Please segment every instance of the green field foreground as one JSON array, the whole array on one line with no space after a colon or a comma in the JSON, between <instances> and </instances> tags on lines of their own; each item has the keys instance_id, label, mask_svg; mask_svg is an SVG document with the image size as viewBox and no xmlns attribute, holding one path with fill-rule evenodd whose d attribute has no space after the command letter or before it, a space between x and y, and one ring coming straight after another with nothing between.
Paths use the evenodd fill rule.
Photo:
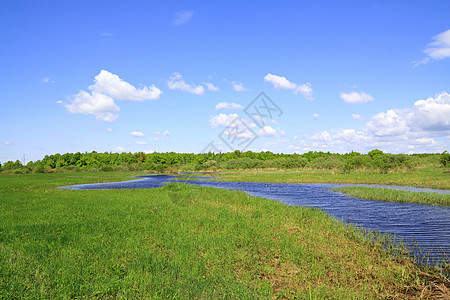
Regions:
<instances>
[{"instance_id":1,"label":"green field foreground","mask_svg":"<svg viewBox=\"0 0 450 300\"><path fill-rule=\"evenodd\" d=\"M126 179L132 173L61 173L0 176L0 299L27 298L127 298L181 299L216 298L249 299L262 298L347 299L394 298L399 299L447 297L450 293L450 285L439 274L437 270L421 270L409 259L392 257L381 249L381 245L368 242L368 236L316 209L287 206L279 202L250 196L242 192L177 184L171 184L162 188L141 190L97 190L81 191L59 190L57 186L90 182L112 181Z\"/></svg>"}]
</instances>

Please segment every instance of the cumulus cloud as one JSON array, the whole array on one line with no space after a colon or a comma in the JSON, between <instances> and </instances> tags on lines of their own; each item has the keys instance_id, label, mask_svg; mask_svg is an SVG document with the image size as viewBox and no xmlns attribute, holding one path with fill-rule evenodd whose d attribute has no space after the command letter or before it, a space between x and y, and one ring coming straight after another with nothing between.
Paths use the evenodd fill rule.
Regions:
<instances>
[{"instance_id":1,"label":"cumulus cloud","mask_svg":"<svg viewBox=\"0 0 450 300\"><path fill-rule=\"evenodd\" d=\"M415 62L415 65L419 65L422 64L427 63L431 61L441 60L450 57L450 29L443 32L433 37L433 42L429 43L423 52L427 54L426 58L419 62Z\"/></svg>"},{"instance_id":2,"label":"cumulus cloud","mask_svg":"<svg viewBox=\"0 0 450 300\"><path fill-rule=\"evenodd\" d=\"M179 90L197 95L202 95L206 92L205 91L204 87L201 85L189 84L185 82L181 74L176 72L170 76L168 81L167 82L168 87L172 90Z\"/></svg>"},{"instance_id":3,"label":"cumulus cloud","mask_svg":"<svg viewBox=\"0 0 450 300\"><path fill-rule=\"evenodd\" d=\"M12 143L8 141L6 141L2 143L6 146L8 146L12 145Z\"/></svg>"},{"instance_id":4,"label":"cumulus cloud","mask_svg":"<svg viewBox=\"0 0 450 300\"><path fill-rule=\"evenodd\" d=\"M220 90L218 87L211 83L204 82L206 83L203 83L207 88L210 92L211 91L216 92Z\"/></svg>"},{"instance_id":5,"label":"cumulus cloud","mask_svg":"<svg viewBox=\"0 0 450 300\"><path fill-rule=\"evenodd\" d=\"M66 108L68 112L73 113L95 115L96 119L103 121L110 122L115 121L118 117L117 112L121 110L114 100L127 101L158 100L162 92L154 86L137 89L132 85L122 80L116 75L104 70L103 70L94 78L94 84L88 87L89 92L82 90L77 94L69 97L68 102L60 101L56 102L62 105Z\"/></svg>"},{"instance_id":6,"label":"cumulus cloud","mask_svg":"<svg viewBox=\"0 0 450 300\"><path fill-rule=\"evenodd\" d=\"M131 131L131 135L135 137L143 137L145 136L143 132L136 131L133 131L132 133Z\"/></svg>"},{"instance_id":7,"label":"cumulus cloud","mask_svg":"<svg viewBox=\"0 0 450 300\"><path fill-rule=\"evenodd\" d=\"M111 128L107 128L105 129L109 132L112 132L114 130Z\"/></svg>"},{"instance_id":8,"label":"cumulus cloud","mask_svg":"<svg viewBox=\"0 0 450 300\"><path fill-rule=\"evenodd\" d=\"M138 89L132 85L127 82L123 80L117 75L111 73L105 70L101 70L101 72L95 77L95 81L94 85L89 86L89 90L94 92L106 94L117 100L126 101L159 100L162 91L153 85L149 87L143 87Z\"/></svg>"},{"instance_id":9,"label":"cumulus cloud","mask_svg":"<svg viewBox=\"0 0 450 300\"><path fill-rule=\"evenodd\" d=\"M136 144L139 145L147 145L147 142L143 141L136 141Z\"/></svg>"},{"instance_id":10,"label":"cumulus cloud","mask_svg":"<svg viewBox=\"0 0 450 300\"><path fill-rule=\"evenodd\" d=\"M413 119L413 124L418 128L425 130L437 131L441 131L450 130L450 94L444 92L440 94L435 98L429 98L425 100L420 100L415 102L412 109Z\"/></svg>"},{"instance_id":11,"label":"cumulus cloud","mask_svg":"<svg viewBox=\"0 0 450 300\"><path fill-rule=\"evenodd\" d=\"M234 103L230 102L221 102L217 104L215 108L216 110L225 109L236 110L240 110L244 108L241 104Z\"/></svg>"},{"instance_id":12,"label":"cumulus cloud","mask_svg":"<svg viewBox=\"0 0 450 300\"><path fill-rule=\"evenodd\" d=\"M69 103L62 103L70 113L74 113L94 115L96 116L96 119L103 121L111 122L115 121L118 117L118 115L112 112L117 112L121 109L115 104L113 99L107 95L100 93L96 92L88 93L84 91L80 91L77 95L73 96L69 101Z\"/></svg>"},{"instance_id":13,"label":"cumulus cloud","mask_svg":"<svg viewBox=\"0 0 450 300\"><path fill-rule=\"evenodd\" d=\"M369 102L374 100L374 98L370 95L363 92L357 93L359 92L352 92L348 93L342 93L341 92L340 97L344 102L352 104L360 104Z\"/></svg>"},{"instance_id":14,"label":"cumulus cloud","mask_svg":"<svg viewBox=\"0 0 450 300\"><path fill-rule=\"evenodd\" d=\"M224 114L220 113L222 114L216 115L211 117L209 121L211 127L214 128L221 126L225 126L224 127L230 126L231 123L239 117L237 114Z\"/></svg>"},{"instance_id":15,"label":"cumulus cloud","mask_svg":"<svg viewBox=\"0 0 450 300\"><path fill-rule=\"evenodd\" d=\"M42 80L42 82L47 83L55 83L55 81L48 77L44 77Z\"/></svg>"},{"instance_id":16,"label":"cumulus cloud","mask_svg":"<svg viewBox=\"0 0 450 300\"><path fill-rule=\"evenodd\" d=\"M249 91L249 89L245 88L242 83L233 81L232 83L231 83L234 90L238 92L242 92Z\"/></svg>"},{"instance_id":17,"label":"cumulus cloud","mask_svg":"<svg viewBox=\"0 0 450 300\"><path fill-rule=\"evenodd\" d=\"M308 100L312 100L311 101L313 100L312 94L313 96L313 90L310 83L306 83L297 87L294 92L296 95L300 93L302 95Z\"/></svg>"},{"instance_id":18,"label":"cumulus cloud","mask_svg":"<svg viewBox=\"0 0 450 300\"><path fill-rule=\"evenodd\" d=\"M287 89L292 90L296 88L297 88L297 84L293 83L286 79L286 77L276 75L269 73L264 77L264 81L267 82L271 83L276 89Z\"/></svg>"},{"instance_id":19,"label":"cumulus cloud","mask_svg":"<svg viewBox=\"0 0 450 300\"><path fill-rule=\"evenodd\" d=\"M319 114L315 113L311 115L313 116L312 117L316 120L318 120L320 116Z\"/></svg>"},{"instance_id":20,"label":"cumulus cloud","mask_svg":"<svg viewBox=\"0 0 450 300\"><path fill-rule=\"evenodd\" d=\"M282 130L278 128L276 129L270 126L264 126L258 132L260 136L267 137L280 137L285 135L285 131Z\"/></svg>"},{"instance_id":21,"label":"cumulus cloud","mask_svg":"<svg viewBox=\"0 0 450 300\"><path fill-rule=\"evenodd\" d=\"M264 77L264 81L272 84L275 89L282 89L293 90L293 91L295 95L300 94L304 96L307 100L313 100L313 91L312 87L310 83L307 83L299 85L290 81L285 77L284 76L280 76L269 73Z\"/></svg>"},{"instance_id":22,"label":"cumulus cloud","mask_svg":"<svg viewBox=\"0 0 450 300\"><path fill-rule=\"evenodd\" d=\"M175 13L175 17L173 21L173 25L175 26L179 26L184 24L190 21L193 15L194 14L192 10L183 10L185 11L180 11Z\"/></svg>"},{"instance_id":23,"label":"cumulus cloud","mask_svg":"<svg viewBox=\"0 0 450 300\"><path fill-rule=\"evenodd\" d=\"M335 151L342 151L347 152L353 150L365 152L375 148L380 148L386 151L399 152L406 152L412 149L424 152L442 151L446 148L443 143L438 140L450 136L450 96L447 92L443 92L433 97L423 100L419 100L414 103L412 107L400 109L392 109L373 115L360 130L350 129L339 129L331 132L323 131L305 137L302 146L314 149L331 149Z\"/></svg>"}]
</instances>

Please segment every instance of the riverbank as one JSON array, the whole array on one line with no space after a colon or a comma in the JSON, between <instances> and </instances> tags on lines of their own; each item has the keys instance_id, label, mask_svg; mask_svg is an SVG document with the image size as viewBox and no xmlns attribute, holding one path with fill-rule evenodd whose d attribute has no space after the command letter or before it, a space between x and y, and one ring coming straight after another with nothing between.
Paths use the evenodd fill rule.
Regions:
<instances>
[{"instance_id":1,"label":"riverbank","mask_svg":"<svg viewBox=\"0 0 450 300\"><path fill-rule=\"evenodd\" d=\"M444 194L424 192L416 192L397 190L383 188L361 187L340 187L331 189L335 191L341 192L351 197L371 200L392 202L407 203L411 203L431 205L444 206L450 206L450 194Z\"/></svg>"},{"instance_id":2,"label":"riverbank","mask_svg":"<svg viewBox=\"0 0 450 300\"><path fill-rule=\"evenodd\" d=\"M369 242L366 235L316 209L288 206L276 201L252 197L242 192L176 184L149 190L116 190L74 191L56 189L57 186L95 182L118 181L128 178L132 174L114 173L41 174L0 176L0 298L55 298L59 297L104 298L292 298L396 298L435 297L449 293L450 286L442 280L436 270L421 271L410 259L392 257L382 249L381 244Z\"/></svg>"},{"instance_id":3,"label":"riverbank","mask_svg":"<svg viewBox=\"0 0 450 300\"><path fill-rule=\"evenodd\" d=\"M441 189L450 189L450 172L448 168L440 167L426 167L428 168L404 169L393 170L387 173L382 173L363 170L357 170L350 173L344 173L337 170L318 170L296 169L274 169L266 170L262 169L256 170L224 170L218 171L221 181L267 182L274 183L328 183L351 184L376 184L387 185L410 186Z\"/></svg>"}]
</instances>

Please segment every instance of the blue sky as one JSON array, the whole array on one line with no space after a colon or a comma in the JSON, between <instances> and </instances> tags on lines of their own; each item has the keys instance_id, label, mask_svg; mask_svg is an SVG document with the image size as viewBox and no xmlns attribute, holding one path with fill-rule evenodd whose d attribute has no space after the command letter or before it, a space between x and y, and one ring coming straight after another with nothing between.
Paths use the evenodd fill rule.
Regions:
<instances>
[{"instance_id":1,"label":"blue sky","mask_svg":"<svg viewBox=\"0 0 450 300\"><path fill-rule=\"evenodd\" d=\"M441 152L449 149L450 139L450 1L254 1L67 1L10 1L3 4L0 13L0 79L1 85L0 162L21 159L25 153L27 160L39 160L46 154L93 151L202 152L209 144L222 151L243 150L301 153L313 150L345 153L353 150L365 153L376 148L393 153ZM251 119L245 109L263 91L281 111L261 124ZM246 126L237 129L235 119Z\"/></svg>"}]
</instances>

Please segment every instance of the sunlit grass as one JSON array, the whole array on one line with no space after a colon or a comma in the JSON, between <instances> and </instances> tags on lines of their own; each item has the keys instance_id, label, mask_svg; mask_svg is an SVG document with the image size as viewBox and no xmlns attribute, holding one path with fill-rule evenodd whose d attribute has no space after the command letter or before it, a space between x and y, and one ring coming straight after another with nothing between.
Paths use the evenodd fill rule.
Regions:
<instances>
[{"instance_id":1,"label":"sunlit grass","mask_svg":"<svg viewBox=\"0 0 450 300\"><path fill-rule=\"evenodd\" d=\"M0 176L0 298L175 298L179 299L218 298L252 299L257 298L326 298L343 299L354 298L417 297L422 292L426 296L439 291L432 284L443 285L442 280L424 273L409 259L393 257L382 249L381 237L373 244L367 234L341 222L316 209L288 206L276 201L249 196L243 192L177 184L171 184L162 188L144 190L98 190L78 191L60 190L55 186L126 179L130 174L93 174L47 174Z\"/></svg>"}]
</instances>

